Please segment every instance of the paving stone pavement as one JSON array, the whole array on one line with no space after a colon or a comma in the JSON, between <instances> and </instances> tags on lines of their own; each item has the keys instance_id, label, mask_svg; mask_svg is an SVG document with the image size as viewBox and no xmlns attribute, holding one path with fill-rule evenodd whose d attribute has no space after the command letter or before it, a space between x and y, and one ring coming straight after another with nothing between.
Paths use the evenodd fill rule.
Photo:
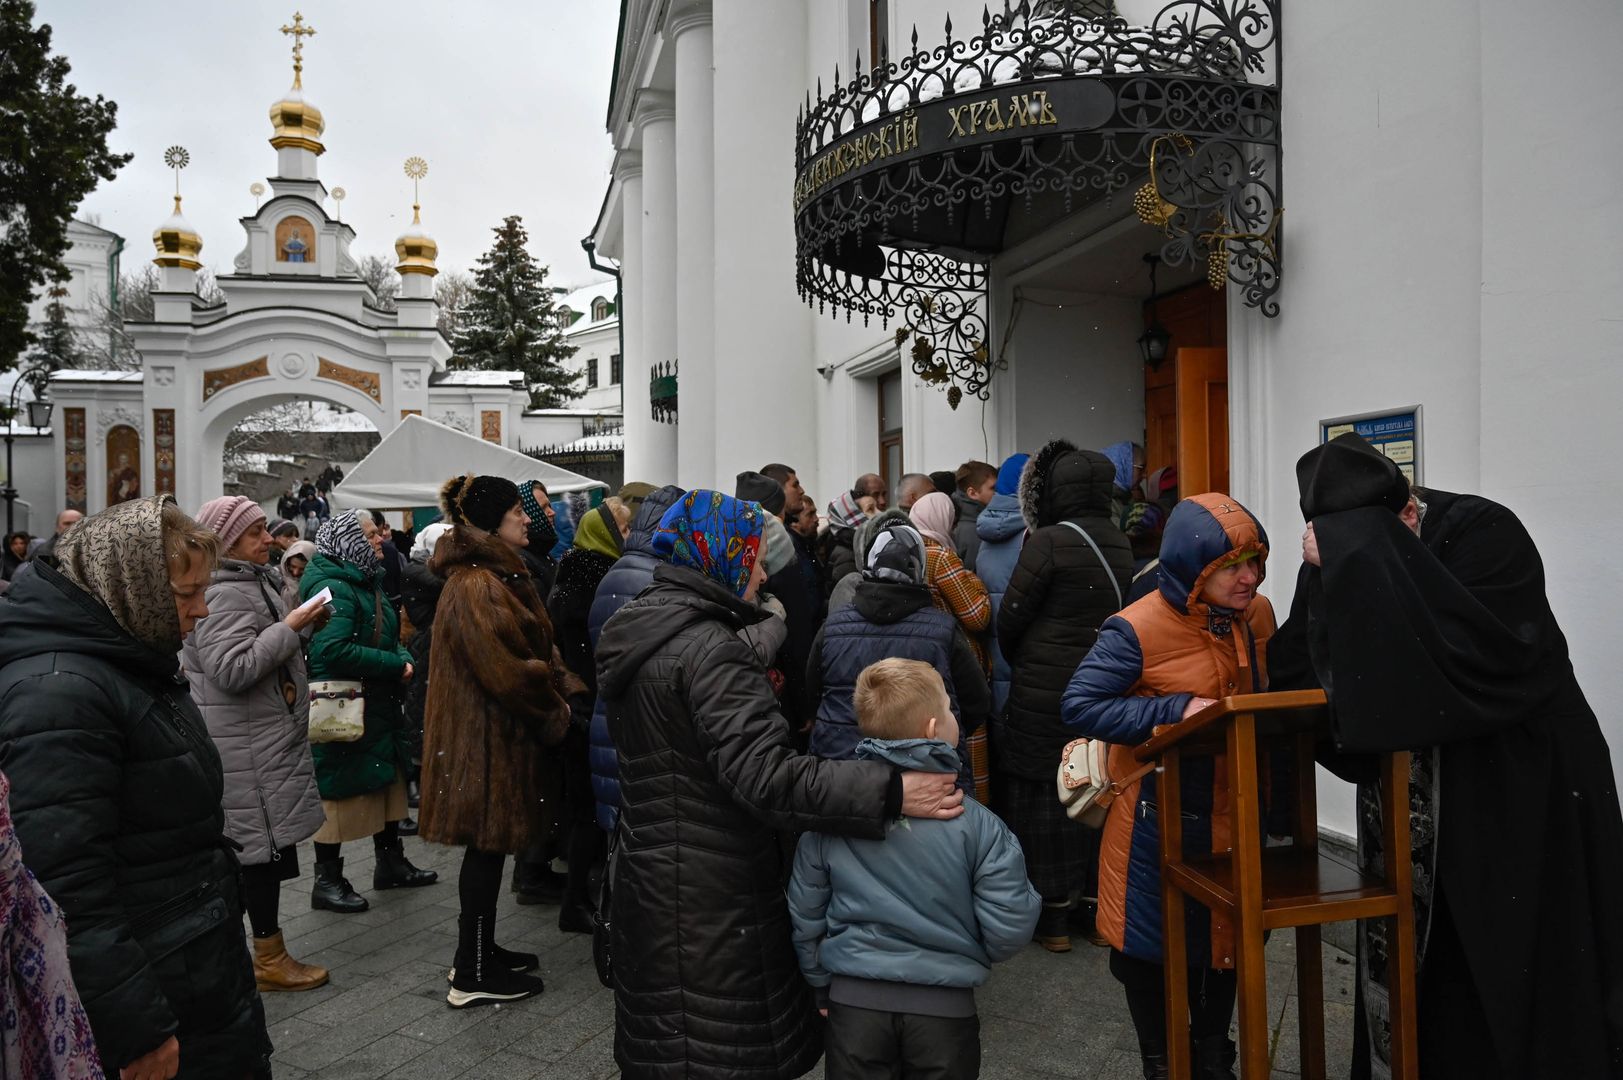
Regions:
<instances>
[{"instance_id":1,"label":"paving stone pavement","mask_svg":"<svg viewBox=\"0 0 1623 1080\"><path fill-rule=\"evenodd\" d=\"M373 904L367 913L342 915L308 909L313 855L307 844L299 852L304 876L283 886L281 913L284 933L293 956L331 969L331 984L311 992L265 994L278 1080L452 1080L602 1080L614 1076L612 995L597 983L588 937L558 932L555 907L519 907L505 890L498 911L497 935L504 946L538 952L547 990L529 1002L456 1011L445 1005L446 973L456 946L459 851L413 840L406 840L408 855L418 866L439 871L440 882L430 887L375 893L370 889L373 857L366 840L345 845L347 877ZM1106 969L1106 952L1079 940L1073 953L1055 956L1034 945L998 968L978 997L982 1021L983 1077L993 1080L1013 1077L1140 1080L1136 1045L1120 989ZM1293 1080L1297 1063L1294 986L1294 938L1277 934L1268 949L1271 1029L1274 1034L1274 1079ZM1352 1019L1352 965L1345 953L1325 945L1328 1076L1348 1076Z\"/></svg>"}]
</instances>

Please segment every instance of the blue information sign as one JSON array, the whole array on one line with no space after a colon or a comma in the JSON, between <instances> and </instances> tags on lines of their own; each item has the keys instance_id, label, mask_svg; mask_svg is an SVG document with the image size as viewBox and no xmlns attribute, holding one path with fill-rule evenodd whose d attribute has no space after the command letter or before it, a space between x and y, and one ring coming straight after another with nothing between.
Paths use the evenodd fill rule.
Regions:
<instances>
[{"instance_id":1,"label":"blue information sign","mask_svg":"<svg viewBox=\"0 0 1623 1080\"><path fill-rule=\"evenodd\" d=\"M1321 444L1348 432L1355 432L1396 463L1412 483L1421 483L1421 430L1419 405L1405 410L1340 418L1321 422Z\"/></svg>"}]
</instances>

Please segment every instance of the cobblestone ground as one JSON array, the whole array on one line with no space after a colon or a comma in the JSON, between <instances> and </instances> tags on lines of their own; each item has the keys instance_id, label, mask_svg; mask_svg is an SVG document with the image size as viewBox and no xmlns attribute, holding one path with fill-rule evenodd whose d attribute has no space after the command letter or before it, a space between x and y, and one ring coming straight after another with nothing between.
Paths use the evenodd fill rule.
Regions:
<instances>
[{"instance_id":1,"label":"cobblestone ground","mask_svg":"<svg viewBox=\"0 0 1623 1080\"><path fill-rule=\"evenodd\" d=\"M446 973L455 949L459 852L407 839L408 854L418 866L438 870L441 881L430 888L371 892L372 856L368 841L346 844L347 876L373 907L356 916L309 910L311 851L307 844L299 853L305 876L284 887L281 923L293 956L331 968L331 985L305 993L264 995L280 1080L321 1077L325 1080L532 1080L597 1080L614 1076L612 995L597 983L587 936L558 933L555 907L519 907L505 891L498 914L498 937L505 946L538 952L547 988L542 996L509 1006L454 1011L445 1004ZM1079 940L1073 953L1053 956L1034 945L998 969L978 997L983 1027L983 1072L988 1079L1016 1077L1139 1080L1137 1051L1121 993L1106 969L1106 952ZM1275 1078L1293 1078L1297 1062L1292 939L1277 934L1268 951ZM1352 967L1349 956L1325 946L1328 1075L1347 1076L1352 1018Z\"/></svg>"}]
</instances>

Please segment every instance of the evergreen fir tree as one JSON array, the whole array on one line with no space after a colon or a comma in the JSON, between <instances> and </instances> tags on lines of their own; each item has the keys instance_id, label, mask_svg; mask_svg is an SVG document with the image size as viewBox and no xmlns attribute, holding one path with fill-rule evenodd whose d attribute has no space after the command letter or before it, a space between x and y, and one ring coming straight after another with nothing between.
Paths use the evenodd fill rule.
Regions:
<instances>
[{"instance_id":1,"label":"evergreen fir tree","mask_svg":"<svg viewBox=\"0 0 1623 1080\"><path fill-rule=\"evenodd\" d=\"M45 320L35 335L36 342L25 363L37 371L27 377L37 396L43 391L50 372L82 366L83 351L80 346L74 329L68 321L65 302L67 290L60 285L50 288Z\"/></svg>"},{"instance_id":2,"label":"evergreen fir tree","mask_svg":"<svg viewBox=\"0 0 1623 1080\"><path fill-rule=\"evenodd\" d=\"M566 343L551 289L546 286L548 267L537 264L526 250L527 234L518 215L512 215L493 231L496 237L493 247L481 257L465 303L460 311L454 345L459 366L472 369L522 371L534 408L560 408L585 393L575 386L581 375L567 371L561 363L577 350Z\"/></svg>"}]
</instances>

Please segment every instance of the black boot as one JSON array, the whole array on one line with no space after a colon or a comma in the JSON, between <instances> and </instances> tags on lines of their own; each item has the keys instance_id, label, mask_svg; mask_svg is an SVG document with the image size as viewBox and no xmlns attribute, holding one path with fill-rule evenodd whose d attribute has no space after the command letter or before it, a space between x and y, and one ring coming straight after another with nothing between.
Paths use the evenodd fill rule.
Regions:
<instances>
[{"instance_id":1,"label":"black boot","mask_svg":"<svg viewBox=\"0 0 1623 1080\"><path fill-rule=\"evenodd\" d=\"M523 974L535 971L539 968L539 958L536 954L506 949L494 943L493 934L486 936L486 946L487 954L495 966L516 974ZM455 983L457 968L452 966L447 977L450 982ZM461 927L470 916L459 916L459 936Z\"/></svg>"},{"instance_id":2,"label":"black boot","mask_svg":"<svg viewBox=\"0 0 1623 1080\"><path fill-rule=\"evenodd\" d=\"M342 913L358 913L368 910L369 902L354 891L351 885L343 875L344 860L340 859L315 862L315 879L311 899L312 910L327 910Z\"/></svg>"},{"instance_id":3,"label":"black boot","mask_svg":"<svg viewBox=\"0 0 1623 1080\"><path fill-rule=\"evenodd\" d=\"M1195 1080L1237 1080L1233 1067L1237 1059L1237 1048L1224 1034L1194 1040L1193 1047L1194 1066L1193 1073Z\"/></svg>"},{"instance_id":4,"label":"black boot","mask_svg":"<svg viewBox=\"0 0 1623 1080\"><path fill-rule=\"evenodd\" d=\"M402 841L397 838L386 846L375 846L376 863L374 873L374 890L381 890L399 887L419 887L435 884L438 879L437 872L418 869L406 858Z\"/></svg>"},{"instance_id":5,"label":"black boot","mask_svg":"<svg viewBox=\"0 0 1623 1080\"><path fill-rule=\"evenodd\" d=\"M397 825L397 831L399 836L414 836L418 835L419 829L418 822L409 815L401 819Z\"/></svg>"},{"instance_id":6,"label":"black boot","mask_svg":"<svg viewBox=\"0 0 1623 1080\"><path fill-rule=\"evenodd\" d=\"M1140 1039L1140 1048L1142 1069L1145 1080L1168 1080L1169 1068L1166 1048L1163 1043L1147 1043Z\"/></svg>"},{"instance_id":7,"label":"black boot","mask_svg":"<svg viewBox=\"0 0 1623 1080\"><path fill-rule=\"evenodd\" d=\"M543 980L538 976L512 971L501 961L491 938L494 917L488 913L475 916L463 916L459 921L459 941L447 1001L451 1007L460 1009L488 1004L520 1000L541 993L544 989Z\"/></svg>"}]
</instances>

